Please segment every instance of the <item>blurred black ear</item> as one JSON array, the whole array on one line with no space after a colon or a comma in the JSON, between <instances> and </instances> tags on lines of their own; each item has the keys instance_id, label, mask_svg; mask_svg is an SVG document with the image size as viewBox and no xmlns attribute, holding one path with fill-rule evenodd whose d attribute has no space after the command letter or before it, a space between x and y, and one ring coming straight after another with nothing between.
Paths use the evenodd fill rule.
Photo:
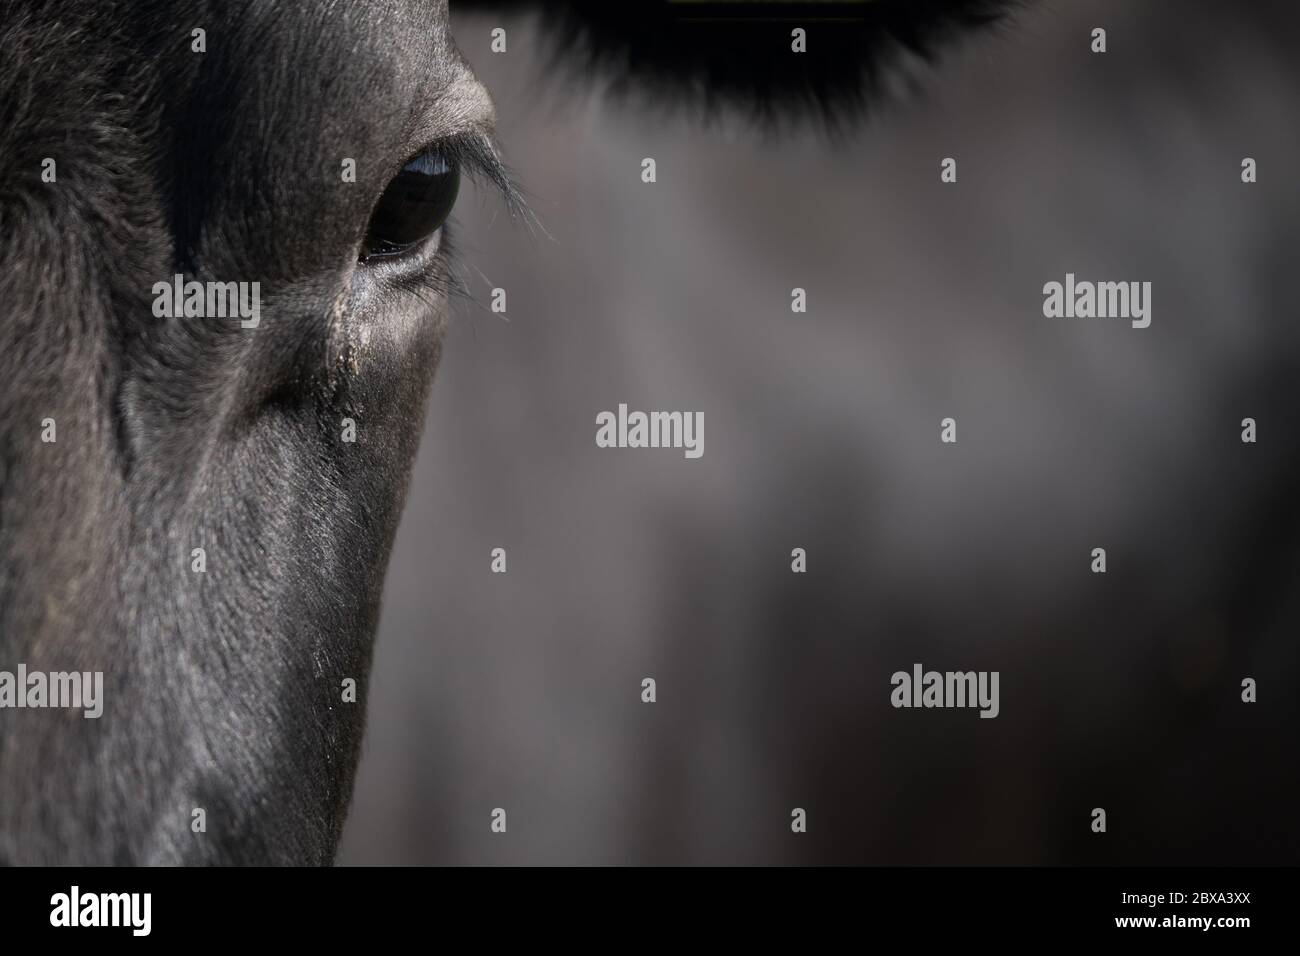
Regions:
<instances>
[{"instance_id":1,"label":"blurred black ear","mask_svg":"<svg viewBox=\"0 0 1300 956\"><path fill-rule=\"evenodd\" d=\"M554 48L556 68L609 81L614 92L640 92L666 103L706 109L737 109L767 123L808 118L835 128L844 127L865 114L909 57L931 62L942 45L957 36L996 24L1024 0L842 0L838 2L697 2L693 0L576 0L531 3L526 0L464 3L452 0L454 10L535 11Z\"/></svg>"}]
</instances>

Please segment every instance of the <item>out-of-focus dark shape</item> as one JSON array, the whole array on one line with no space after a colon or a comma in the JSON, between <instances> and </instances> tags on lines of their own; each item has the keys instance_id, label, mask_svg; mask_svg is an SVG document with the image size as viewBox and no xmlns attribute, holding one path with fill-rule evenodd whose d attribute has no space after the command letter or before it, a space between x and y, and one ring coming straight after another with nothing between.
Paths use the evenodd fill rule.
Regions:
<instances>
[{"instance_id":1,"label":"out-of-focus dark shape","mask_svg":"<svg viewBox=\"0 0 1300 956\"><path fill-rule=\"evenodd\" d=\"M932 63L948 42L1002 22L1026 0L841 0L837 2L672 2L668 0L568 0L562 4L508 0L455 6L458 10L535 11L549 50L543 73L589 88L593 82L604 82L615 95L627 94L658 105L698 110L711 117L724 113L740 113L768 127L786 128L810 120L836 133L851 128L898 83L905 85L916 63Z\"/></svg>"}]
</instances>

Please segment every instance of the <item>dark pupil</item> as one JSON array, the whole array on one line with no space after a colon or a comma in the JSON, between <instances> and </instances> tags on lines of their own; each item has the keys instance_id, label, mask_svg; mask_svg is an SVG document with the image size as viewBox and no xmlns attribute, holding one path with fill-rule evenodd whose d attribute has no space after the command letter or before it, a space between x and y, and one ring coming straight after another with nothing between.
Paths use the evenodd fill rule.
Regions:
<instances>
[{"instance_id":1,"label":"dark pupil","mask_svg":"<svg viewBox=\"0 0 1300 956\"><path fill-rule=\"evenodd\" d=\"M424 153L408 163L385 190L374 210L362 249L362 258L400 254L432 234L443 224L450 213L457 197L460 176L458 167L438 153Z\"/></svg>"}]
</instances>

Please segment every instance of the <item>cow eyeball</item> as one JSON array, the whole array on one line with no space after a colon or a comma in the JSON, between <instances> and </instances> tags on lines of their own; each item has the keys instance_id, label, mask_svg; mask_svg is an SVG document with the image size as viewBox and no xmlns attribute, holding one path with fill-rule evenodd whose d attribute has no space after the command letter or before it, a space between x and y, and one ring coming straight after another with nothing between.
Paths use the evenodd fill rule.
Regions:
<instances>
[{"instance_id":1,"label":"cow eyeball","mask_svg":"<svg viewBox=\"0 0 1300 956\"><path fill-rule=\"evenodd\" d=\"M451 159L436 150L421 153L408 162L386 188L373 210L360 253L361 262L376 257L399 256L409 251L431 236L441 228L450 214L458 194L460 175L459 166Z\"/></svg>"}]
</instances>

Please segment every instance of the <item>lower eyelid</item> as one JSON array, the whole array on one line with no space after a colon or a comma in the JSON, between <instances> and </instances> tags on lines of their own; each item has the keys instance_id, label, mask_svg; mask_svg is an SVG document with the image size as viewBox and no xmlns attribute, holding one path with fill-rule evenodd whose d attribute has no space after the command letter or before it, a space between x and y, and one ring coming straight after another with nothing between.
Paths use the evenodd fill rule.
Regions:
<instances>
[{"instance_id":1,"label":"lower eyelid","mask_svg":"<svg viewBox=\"0 0 1300 956\"><path fill-rule=\"evenodd\" d=\"M357 269L377 285L377 289L408 289L416 292L422 297L429 294L440 295L450 294L461 287L453 269L454 252L449 233L450 219L431 235L403 254L375 258L357 263Z\"/></svg>"},{"instance_id":2,"label":"lower eyelid","mask_svg":"<svg viewBox=\"0 0 1300 956\"><path fill-rule=\"evenodd\" d=\"M447 229L451 221L447 221L430 235L403 250L387 254L376 254L358 259L358 265L372 269L384 266L392 266L402 272L417 272L426 267L440 254L444 246Z\"/></svg>"}]
</instances>

